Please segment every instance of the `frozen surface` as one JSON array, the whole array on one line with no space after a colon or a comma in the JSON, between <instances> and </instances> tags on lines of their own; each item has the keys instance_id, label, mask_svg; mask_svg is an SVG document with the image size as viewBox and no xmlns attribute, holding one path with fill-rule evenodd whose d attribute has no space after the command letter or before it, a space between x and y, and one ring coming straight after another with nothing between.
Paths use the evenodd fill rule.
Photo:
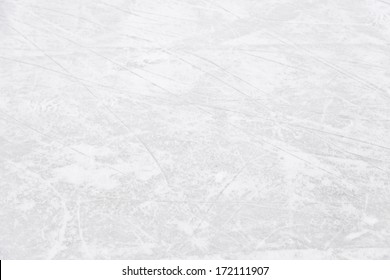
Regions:
<instances>
[{"instance_id":1,"label":"frozen surface","mask_svg":"<svg viewBox=\"0 0 390 280\"><path fill-rule=\"evenodd\" d=\"M362 0L132 0L65 0L0 0L0 259L185 259L189 258L354 259L390 259L390 1Z\"/></svg>"}]
</instances>

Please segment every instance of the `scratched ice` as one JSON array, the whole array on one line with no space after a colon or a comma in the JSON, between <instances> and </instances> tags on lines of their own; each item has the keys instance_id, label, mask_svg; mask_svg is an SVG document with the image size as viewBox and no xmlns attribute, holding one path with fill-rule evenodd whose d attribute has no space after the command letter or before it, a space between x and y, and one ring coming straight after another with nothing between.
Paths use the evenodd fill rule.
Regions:
<instances>
[{"instance_id":1,"label":"scratched ice","mask_svg":"<svg viewBox=\"0 0 390 280\"><path fill-rule=\"evenodd\" d=\"M191 258L246 259L390 259L390 0L380 0L261 0L144 0L82 0L3 0L0 6L0 259L187 259Z\"/></svg>"}]
</instances>

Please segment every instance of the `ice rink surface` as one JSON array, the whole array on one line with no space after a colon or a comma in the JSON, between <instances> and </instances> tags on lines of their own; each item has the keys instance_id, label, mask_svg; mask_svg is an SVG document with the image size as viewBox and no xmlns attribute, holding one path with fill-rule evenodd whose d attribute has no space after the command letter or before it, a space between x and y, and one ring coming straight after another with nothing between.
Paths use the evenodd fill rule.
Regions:
<instances>
[{"instance_id":1,"label":"ice rink surface","mask_svg":"<svg viewBox=\"0 0 390 280\"><path fill-rule=\"evenodd\" d=\"M143 0L87 0L0 0L0 259L390 259L390 0Z\"/></svg>"}]
</instances>

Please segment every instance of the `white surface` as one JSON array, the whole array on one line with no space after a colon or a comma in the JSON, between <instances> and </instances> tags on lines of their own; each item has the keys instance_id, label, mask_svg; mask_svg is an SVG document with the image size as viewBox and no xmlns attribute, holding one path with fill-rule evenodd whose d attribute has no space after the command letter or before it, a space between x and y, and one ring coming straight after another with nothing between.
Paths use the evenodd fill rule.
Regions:
<instances>
[{"instance_id":1,"label":"white surface","mask_svg":"<svg viewBox=\"0 0 390 280\"><path fill-rule=\"evenodd\" d=\"M311 1L189 0L108 1L58 0L0 1L0 259L175 259L198 258L345 259L390 259L390 89L390 2L354 0Z\"/></svg>"}]
</instances>

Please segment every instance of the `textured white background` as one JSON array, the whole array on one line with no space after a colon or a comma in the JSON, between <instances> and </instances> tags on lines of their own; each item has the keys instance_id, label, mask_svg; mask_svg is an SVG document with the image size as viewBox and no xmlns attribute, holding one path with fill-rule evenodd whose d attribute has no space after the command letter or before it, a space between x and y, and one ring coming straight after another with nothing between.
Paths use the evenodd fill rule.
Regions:
<instances>
[{"instance_id":1,"label":"textured white background","mask_svg":"<svg viewBox=\"0 0 390 280\"><path fill-rule=\"evenodd\" d=\"M204 258L341 259L348 258L389 259L390 252L390 1L364 0L149 0L142 1L46 0L20 1L0 0L0 259L121 259Z\"/></svg>"}]
</instances>

